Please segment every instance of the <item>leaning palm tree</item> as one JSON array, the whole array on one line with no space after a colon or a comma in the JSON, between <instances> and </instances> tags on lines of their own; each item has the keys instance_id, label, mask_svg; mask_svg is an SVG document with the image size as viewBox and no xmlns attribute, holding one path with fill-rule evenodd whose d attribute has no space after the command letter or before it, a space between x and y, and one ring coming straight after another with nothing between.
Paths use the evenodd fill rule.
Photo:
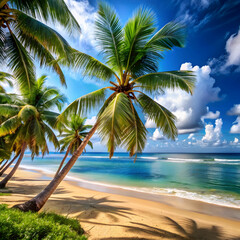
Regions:
<instances>
[{"instance_id":1,"label":"leaning palm tree","mask_svg":"<svg viewBox=\"0 0 240 240\"><path fill-rule=\"evenodd\" d=\"M86 136L88 134L87 130L93 127L92 126L92 125L84 125L86 118L82 118L78 115L71 115L71 120L66 123L63 127L60 127L61 134L60 135L62 138L59 142L61 146L60 150L61 152L66 151L65 155L61 162L57 171L56 172L55 176L57 176L60 171L61 170L64 163L69 154L73 154L81 144L83 140ZM88 144L93 149L93 145L91 141L89 141Z\"/></svg>"},{"instance_id":2,"label":"leaning palm tree","mask_svg":"<svg viewBox=\"0 0 240 240\"><path fill-rule=\"evenodd\" d=\"M59 148L59 143L52 129L56 122L56 120L59 114L50 109L57 106L60 110L65 100L64 96L60 94L58 90L54 88L43 86L46 80L46 76L42 76L35 82L34 86L29 93L24 92L23 96L19 96L19 100L16 100L15 104L0 104L0 114L8 118L0 126L0 137L5 135L14 134L14 139L12 144L12 148L15 149L15 152L19 152L19 158L11 171L0 183L0 188L5 187L7 183L15 173L23 158L25 151L28 147L31 152L33 159L41 150L42 155L49 152L47 142L48 140L53 143L56 148Z\"/></svg>"},{"instance_id":3,"label":"leaning palm tree","mask_svg":"<svg viewBox=\"0 0 240 240\"><path fill-rule=\"evenodd\" d=\"M95 78L110 82L111 86L102 88L79 98L69 105L60 116L59 121L73 113L84 114L95 108L100 109L97 118L96 122L88 134L74 153L68 162L57 175L42 192L32 199L23 204L15 206L24 211L36 211L40 210L51 195L70 170L78 158L84 150L90 139L96 130L102 139L106 144L111 158L116 147L119 146L126 148L132 157L144 149L147 137L147 130L137 112L140 110L157 124L155 125L160 128L165 136L171 139L175 139L177 135L177 129L175 125L175 117L171 112L148 96L147 94L159 93L163 93L166 88L174 89L179 88L189 93L192 93L195 81L195 77L193 73L189 71L178 71L158 72L158 61L163 57L162 53L166 50L171 50L174 46L183 47L185 38L185 30L183 26L177 23L171 22L156 32L156 23L154 14L149 10L141 8L131 17L123 28L116 13L111 7L104 3L100 3L97 18L95 25L96 29L95 36L96 42L102 53L105 58L105 63L101 62L94 58L84 53L73 50L73 54L75 61L75 67L83 70L83 74L91 78ZM111 93L107 96L108 90Z\"/></svg>"},{"instance_id":4,"label":"leaning palm tree","mask_svg":"<svg viewBox=\"0 0 240 240\"><path fill-rule=\"evenodd\" d=\"M59 75L61 82L65 85L65 77L58 62L55 58L67 57L69 52L69 46L66 40L54 30L42 22L59 23L71 33L74 30L80 31L80 28L77 22L69 10L64 0L0 0L0 58L1 64L6 64L12 71L14 76L24 83L28 83L28 90L30 90L35 80L35 69L33 61L33 58L39 60L41 66L47 66ZM23 90L26 89L21 83L19 87Z\"/></svg>"}]
</instances>

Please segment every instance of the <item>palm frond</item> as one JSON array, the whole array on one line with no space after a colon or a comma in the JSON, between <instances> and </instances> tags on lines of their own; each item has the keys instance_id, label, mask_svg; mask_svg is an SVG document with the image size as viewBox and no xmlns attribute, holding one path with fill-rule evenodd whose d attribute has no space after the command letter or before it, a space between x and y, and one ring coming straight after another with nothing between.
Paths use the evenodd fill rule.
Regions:
<instances>
[{"instance_id":1,"label":"palm frond","mask_svg":"<svg viewBox=\"0 0 240 240\"><path fill-rule=\"evenodd\" d=\"M58 113L50 111L46 111L46 110L42 112L42 119L53 128L56 128L57 119L59 115Z\"/></svg>"},{"instance_id":2,"label":"palm frond","mask_svg":"<svg viewBox=\"0 0 240 240\"><path fill-rule=\"evenodd\" d=\"M132 65L139 59L136 59L139 49L143 48L145 45L147 40L152 34L155 30L154 23L155 25L155 17L153 13L149 10L148 9L140 8L134 15L127 23L124 28L124 44L122 52L123 62L126 72L129 70L130 65Z\"/></svg>"},{"instance_id":3,"label":"palm frond","mask_svg":"<svg viewBox=\"0 0 240 240\"><path fill-rule=\"evenodd\" d=\"M88 144L91 148L92 150L93 148L93 144L90 140L88 143Z\"/></svg>"},{"instance_id":4,"label":"palm frond","mask_svg":"<svg viewBox=\"0 0 240 240\"><path fill-rule=\"evenodd\" d=\"M13 33L14 32L10 32L10 34L7 38L6 45L7 49L6 52L8 60L8 67L12 69L14 77L16 79L20 89L22 92L31 91L32 87L34 86L35 80L35 69L32 58L30 56L26 50Z\"/></svg>"},{"instance_id":5,"label":"palm frond","mask_svg":"<svg viewBox=\"0 0 240 240\"><path fill-rule=\"evenodd\" d=\"M29 15L33 16L35 19L36 17L46 21L51 20L54 22L58 22L64 27L71 33L74 30L80 31L80 27L77 21L72 14L68 8L64 0L40 0L42 1L36 0L11 0L11 2L13 6Z\"/></svg>"},{"instance_id":6,"label":"palm frond","mask_svg":"<svg viewBox=\"0 0 240 240\"><path fill-rule=\"evenodd\" d=\"M196 78L193 72L191 71L171 71L167 72L157 72L144 75L138 78L133 81L139 85L145 90L151 93L157 91L161 91L167 88L173 89L177 89L179 88L187 92L192 94L195 84Z\"/></svg>"},{"instance_id":7,"label":"palm frond","mask_svg":"<svg viewBox=\"0 0 240 240\"><path fill-rule=\"evenodd\" d=\"M115 76L116 76L115 72L110 68L98 60L93 57L89 55L73 49L72 52L72 62L73 66L76 70L80 70L83 76L91 78L101 79L102 80L107 81L111 79Z\"/></svg>"},{"instance_id":8,"label":"palm frond","mask_svg":"<svg viewBox=\"0 0 240 240\"><path fill-rule=\"evenodd\" d=\"M44 124L44 130L46 133L48 137L49 141L53 143L55 148L59 149L60 145L58 140L55 134L50 127L46 124Z\"/></svg>"},{"instance_id":9,"label":"palm frond","mask_svg":"<svg viewBox=\"0 0 240 240\"><path fill-rule=\"evenodd\" d=\"M175 122L176 118L171 112L161 105L156 102L146 95L142 93L138 95L138 102L143 110L144 113L152 120L156 123L156 126L160 128L163 133L166 137L174 140L176 138L177 134L177 129L175 125Z\"/></svg>"},{"instance_id":10,"label":"palm frond","mask_svg":"<svg viewBox=\"0 0 240 240\"><path fill-rule=\"evenodd\" d=\"M0 126L0 137L5 136L9 134L10 134L14 133L21 124L21 121L17 115L15 116L14 116L10 118L3 122Z\"/></svg>"},{"instance_id":11,"label":"palm frond","mask_svg":"<svg viewBox=\"0 0 240 240\"><path fill-rule=\"evenodd\" d=\"M77 99L70 104L59 116L58 120L60 121L64 119L68 116L73 113L77 114L83 114L88 112L94 108L99 107L104 103L105 98L105 94L106 88L101 88L103 89L100 89L85 95Z\"/></svg>"},{"instance_id":12,"label":"palm frond","mask_svg":"<svg viewBox=\"0 0 240 240\"><path fill-rule=\"evenodd\" d=\"M0 116L8 117L12 117L13 115L17 115L20 109L21 109L18 105L10 104L0 104Z\"/></svg>"},{"instance_id":13,"label":"palm frond","mask_svg":"<svg viewBox=\"0 0 240 240\"><path fill-rule=\"evenodd\" d=\"M24 122L30 121L28 120L32 118L34 119L39 117L39 113L37 109L35 109L37 108L31 105L24 105L26 106L22 107L18 114L18 117Z\"/></svg>"},{"instance_id":14,"label":"palm frond","mask_svg":"<svg viewBox=\"0 0 240 240\"><path fill-rule=\"evenodd\" d=\"M179 47L184 47L186 35L186 30L185 26L179 23L175 22L169 22L163 27L147 42L146 47L149 48L153 49L156 51L158 51L171 50L174 46Z\"/></svg>"},{"instance_id":15,"label":"palm frond","mask_svg":"<svg viewBox=\"0 0 240 240\"><path fill-rule=\"evenodd\" d=\"M4 62L5 56L5 39L6 41L5 37L6 39L5 33L1 27L0 30L0 61L3 62Z\"/></svg>"},{"instance_id":16,"label":"palm frond","mask_svg":"<svg viewBox=\"0 0 240 240\"><path fill-rule=\"evenodd\" d=\"M137 112L132 103L133 102L130 102L132 110L132 120L131 125L130 123L127 129L126 127L123 137L123 141L122 145L128 148L126 150L130 152L130 156L133 156L134 154L141 153L143 150L144 149L147 138L147 130L139 117Z\"/></svg>"},{"instance_id":17,"label":"palm frond","mask_svg":"<svg viewBox=\"0 0 240 240\"><path fill-rule=\"evenodd\" d=\"M100 1L98 8L97 18L95 22L95 28L96 26L95 34L96 40L98 45L105 56L107 60L107 64L120 73L122 73L122 69L120 55L123 42L123 34L121 25L118 17L116 13L108 4L101 2Z\"/></svg>"},{"instance_id":18,"label":"palm frond","mask_svg":"<svg viewBox=\"0 0 240 240\"><path fill-rule=\"evenodd\" d=\"M58 75L62 84L66 86L66 82L65 77L62 71L61 67L59 63L59 59L55 59L51 52L44 46L33 36L27 35L23 33L22 33L19 35L19 39L27 45L29 50L33 55L33 57L38 59L40 64L40 67L43 67L42 66L52 70L54 72Z\"/></svg>"},{"instance_id":19,"label":"palm frond","mask_svg":"<svg viewBox=\"0 0 240 240\"><path fill-rule=\"evenodd\" d=\"M56 54L60 57L64 57L67 58L70 53L70 47L66 40L58 33L54 30L43 23L27 15L20 11L16 11L17 19L16 25L15 29L18 30L18 36L22 38L21 39L26 47L30 46L31 50L34 51L33 45L31 44L31 40L34 39L37 41L49 51L54 54Z\"/></svg>"},{"instance_id":20,"label":"palm frond","mask_svg":"<svg viewBox=\"0 0 240 240\"><path fill-rule=\"evenodd\" d=\"M108 149L110 158L113 156L114 151L117 146L121 145L122 141L122 138L126 128L129 127L129 123L131 123L132 112L128 97L123 93L118 93L115 97L108 105L103 112L99 117L99 122L98 133L104 142L108 143L107 144Z\"/></svg>"},{"instance_id":21,"label":"palm frond","mask_svg":"<svg viewBox=\"0 0 240 240\"><path fill-rule=\"evenodd\" d=\"M5 72L0 72L0 82L4 82L9 83L7 84L11 87L13 87L13 82L11 81L15 78L10 74Z\"/></svg>"}]
</instances>

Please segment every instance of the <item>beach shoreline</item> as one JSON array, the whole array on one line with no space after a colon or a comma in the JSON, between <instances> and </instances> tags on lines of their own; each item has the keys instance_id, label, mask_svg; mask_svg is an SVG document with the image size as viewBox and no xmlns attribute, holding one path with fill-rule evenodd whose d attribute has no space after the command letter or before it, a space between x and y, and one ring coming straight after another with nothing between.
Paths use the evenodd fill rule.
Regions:
<instances>
[{"instance_id":1,"label":"beach shoreline","mask_svg":"<svg viewBox=\"0 0 240 240\"><path fill-rule=\"evenodd\" d=\"M240 221L240 205L235 207L231 206L214 203L203 201L196 199L190 199L183 197L176 196L168 194L163 194L165 193L158 194L143 192L136 189L136 190L130 187L120 186L98 182L94 182L79 178L74 176L70 173L66 176L65 181L69 181L72 185L74 183L83 188L95 191L98 191L106 193L117 194L123 196L131 197L157 202L178 208L191 211L195 211L200 213L212 215L231 219ZM31 166L22 166L21 169L23 170L39 172L42 174L43 178L47 180L51 180L51 178L54 173L53 171L41 169L42 170L36 170L38 169Z\"/></svg>"},{"instance_id":2,"label":"beach shoreline","mask_svg":"<svg viewBox=\"0 0 240 240\"><path fill-rule=\"evenodd\" d=\"M211 204L203 211L200 209L190 210L183 207L191 204L185 199L179 199L181 204L176 206L176 198L167 196L168 202L171 197L174 201L167 204L157 201L151 201L147 199L138 198L131 196L124 196L118 188L117 193L112 193L87 189L79 186L79 182L68 179L63 181L44 207L42 211L51 211L79 219L81 224L89 236L89 239L182 239L236 239L240 238L240 222L237 216L239 216L237 209L225 207L216 207ZM8 204L10 206L30 199L43 189L47 184L52 176L49 172L45 173L41 171L19 169L14 178L9 184L9 190L12 192L10 196L0 196L0 202ZM197 202L192 200L195 206L202 207L202 203ZM184 231L179 231L179 226L183 227ZM217 234L223 238L214 238ZM209 211L207 215L204 211ZM235 212L236 215L230 215ZM202 235L202 238L198 237Z\"/></svg>"}]
</instances>

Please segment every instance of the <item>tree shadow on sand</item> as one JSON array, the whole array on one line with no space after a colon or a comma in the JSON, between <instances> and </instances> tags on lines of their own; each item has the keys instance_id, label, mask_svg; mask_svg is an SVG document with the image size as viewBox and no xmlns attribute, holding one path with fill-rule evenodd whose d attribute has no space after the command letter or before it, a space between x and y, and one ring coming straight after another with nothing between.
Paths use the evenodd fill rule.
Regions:
<instances>
[{"instance_id":1,"label":"tree shadow on sand","mask_svg":"<svg viewBox=\"0 0 240 240\"><path fill-rule=\"evenodd\" d=\"M68 202L67 206L69 207L61 208L61 213L66 215L73 214L75 218L79 219L80 221L84 220L95 219L101 214L105 214L106 218L113 222L118 222L118 217L130 218L127 216L131 215L135 215L134 214L130 212L131 208L116 206L112 205L112 204L117 203L123 203L121 204L122 206L124 202L121 201L111 200L107 197L96 198L95 196L89 197L81 197L75 196L71 198L60 198L62 197L53 198L49 199L49 206L54 206L54 205L58 206L58 201Z\"/></svg>"},{"instance_id":2,"label":"tree shadow on sand","mask_svg":"<svg viewBox=\"0 0 240 240\"><path fill-rule=\"evenodd\" d=\"M197 223L194 220L190 219L186 219L184 225L184 227L177 222L173 220L174 219L168 217L164 217L167 221L169 225L170 225L180 234L185 238L183 239L192 240L226 240L225 234L222 228L214 225L208 228L209 227L198 227ZM229 237L226 239L231 240L240 240L240 236L236 236L238 237Z\"/></svg>"},{"instance_id":3,"label":"tree shadow on sand","mask_svg":"<svg viewBox=\"0 0 240 240\"><path fill-rule=\"evenodd\" d=\"M101 240L122 240L124 239L129 240L133 240L137 239L140 240L144 240L155 239L161 239L184 240L240 240L240 236L234 237L226 236L221 228L216 226L206 227L198 227L196 222L191 219L186 219L186 221L183 225L184 227L172 219L168 217L164 217L168 224L172 226L177 233L172 232L167 230L140 223L134 222L128 222L133 225L113 224L109 224L89 221L81 220L81 222L90 223L94 225L100 225L104 226L108 225L111 227L121 227L125 228L125 231L133 233L136 237L123 238L109 237L105 238L101 238Z\"/></svg>"}]
</instances>

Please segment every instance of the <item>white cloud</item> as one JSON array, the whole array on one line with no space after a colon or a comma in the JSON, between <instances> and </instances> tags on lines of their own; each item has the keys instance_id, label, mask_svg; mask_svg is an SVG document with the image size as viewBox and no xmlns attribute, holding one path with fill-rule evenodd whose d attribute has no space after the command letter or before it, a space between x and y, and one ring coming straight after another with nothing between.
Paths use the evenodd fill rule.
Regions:
<instances>
[{"instance_id":1,"label":"white cloud","mask_svg":"<svg viewBox=\"0 0 240 240\"><path fill-rule=\"evenodd\" d=\"M212 67L214 73L221 73L226 74L230 72L231 70L231 66L235 66L237 67L233 70L236 72L239 72L240 70L240 28L238 32L230 36L226 42L225 48L226 52L218 57L219 58L213 58L208 60L208 64Z\"/></svg>"},{"instance_id":2,"label":"white cloud","mask_svg":"<svg viewBox=\"0 0 240 240\"><path fill-rule=\"evenodd\" d=\"M238 143L239 141L238 137L237 139L236 137L233 142L234 143Z\"/></svg>"},{"instance_id":3,"label":"white cloud","mask_svg":"<svg viewBox=\"0 0 240 240\"><path fill-rule=\"evenodd\" d=\"M188 129L178 129L178 133L179 135L184 134L192 133L197 132L202 129L200 128L192 128Z\"/></svg>"},{"instance_id":4,"label":"white cloud","mask_svg":"<svg viewBox=\"0 0 240 240\"><path fill-rule=\"evenodd\" d=\"M91 117L93 118L87 119L86 120L85 124L88 125L94 125L96 122L96 118L97 120L96 116Z\"/></svg>"},{"instance_id":5,"label":"white cloud","mask_svg":"<svg viewBox=\"0 0 240 240\"><path fill-rule=\"evenodd\" d=\"M66 30L59 24L54 24L52 27L54 28L63 36L70 42L71 46L78 47L82 44L86 46L94 46L94 38L93 34L94 30L94 23L96 15L97 10L90 4L88 0L83 0L79 1L75 0L65 0L65 2L71 12L79 24L81 28L81 34L78 32L73 33L72 37L68 37L68 33L66 33Z\"/></svg>"},{"instance_id":6,"label":"white cloud","mask_svg":"<svg viewBox=\"0 0 240 240\"><path fill-rule=\"evenodd\" d=\"M202 116L201 120L204 121L206 119L215 119L219 118L220 114L219 110L218 112L217 110L215 113L211 111L209 111L209 107L207 107L207 113L203 116Z\"/></svg>"},{"instance_id":7,"label":"white cloud","mask_svg":"<svg viewBox=\"0 0 240 240\"><path fill-rule=\"evenodd\" d=\"M230 133L236 133L234 134L239 133L240 133L240 116L238 116L236 120L235 119L235 123L234 121L233 124L230 130Z\"/></svg>"},{"instance_id":8,"label":"white cloud","mask_svg":"<svg viewBox=\"0 0 240 240\"><path fill-rule=\"evenodd\" d=\"M222 126L223 124L222 119L216 119L215 122L215 127L211 124L209 124L205 125L205 134L202 139L202 142L208 145L218 146L222 144L221 138L222 136Z\"/></svg>"},{"instance_id":9,"label":"white cloud","mask_svg":"<svg viewBox=\"0 0 240 240\"><path fill-rule=\"evenodd\" d=\"M177 118L176 124L178 128L178 133L181 134L195 132L199 130L203 127L203 123L201 118L207 114L211 117L217 117L219 113L218 112L214 113L210 112L207 106L208 103L213 102L220 100L219 97L220 88L214 86L215 81L210 75L211 70L209 66L205 66L201 67L197 66L192 67L192 63L185 63L181 65L181 70L190 70L194 71L197 77L196 87L192 96L189 94L181 90L166 90L165 94L159 96L155 98L155 102L156 101L174 113ZM146 128L151 128L156 127L154 123L148 118L145 124Z\"/></svg>"},{"instance_id":10,"label":"white cloud","mask_svg":"<svg viewBox=\"0 0 240 240\"><path fill-rule=\"evenodd\" d=\"M240 115L240 104L236 104L226 113L229 115Z\"/></svg>"},{"instance_id":11,"label":"white cloud","mask_svg":"<svg viewBox=\"0 0 240 240\"><path fill-rule=\"evenodd\" d=\"M190 135L189 133L188 139L192 139L194 136L194 134L192 132Z\"/></svg>"},{"instance_id":12,"label":"white cloud","mask_svg":"<svg viewBox=\"0 0 240 240\"><path fill-rule=\"evenodd\" d=\"M145 126L147 128L156 128L156 125L154 121L148 118L146 121Z\"/></svg>"},{"instance_id":13,"label":"white cloud","mask_svg":"<svg viewBox=\"0 0 240 240\"><path fill-rule=\"evenodd\" d=\"M226 64L226 66L235 65L240 65L240 28L237 34L235 34L231 35L229 39L227 40L226 45L226 50L228 54L228 58Z\"/></svg>"},{"instance_id":14,"label":"white cloud","mask_svg":"<svg viewBox=\"0 0 240 240\"><path fill-rule=\"evenodd\" d=\"M159 130L160 129L156 129L153 134L152 140L153 138L154 141L159 140L165 139L164 138L162 134Z\"/></svg>"}]
</instances>

